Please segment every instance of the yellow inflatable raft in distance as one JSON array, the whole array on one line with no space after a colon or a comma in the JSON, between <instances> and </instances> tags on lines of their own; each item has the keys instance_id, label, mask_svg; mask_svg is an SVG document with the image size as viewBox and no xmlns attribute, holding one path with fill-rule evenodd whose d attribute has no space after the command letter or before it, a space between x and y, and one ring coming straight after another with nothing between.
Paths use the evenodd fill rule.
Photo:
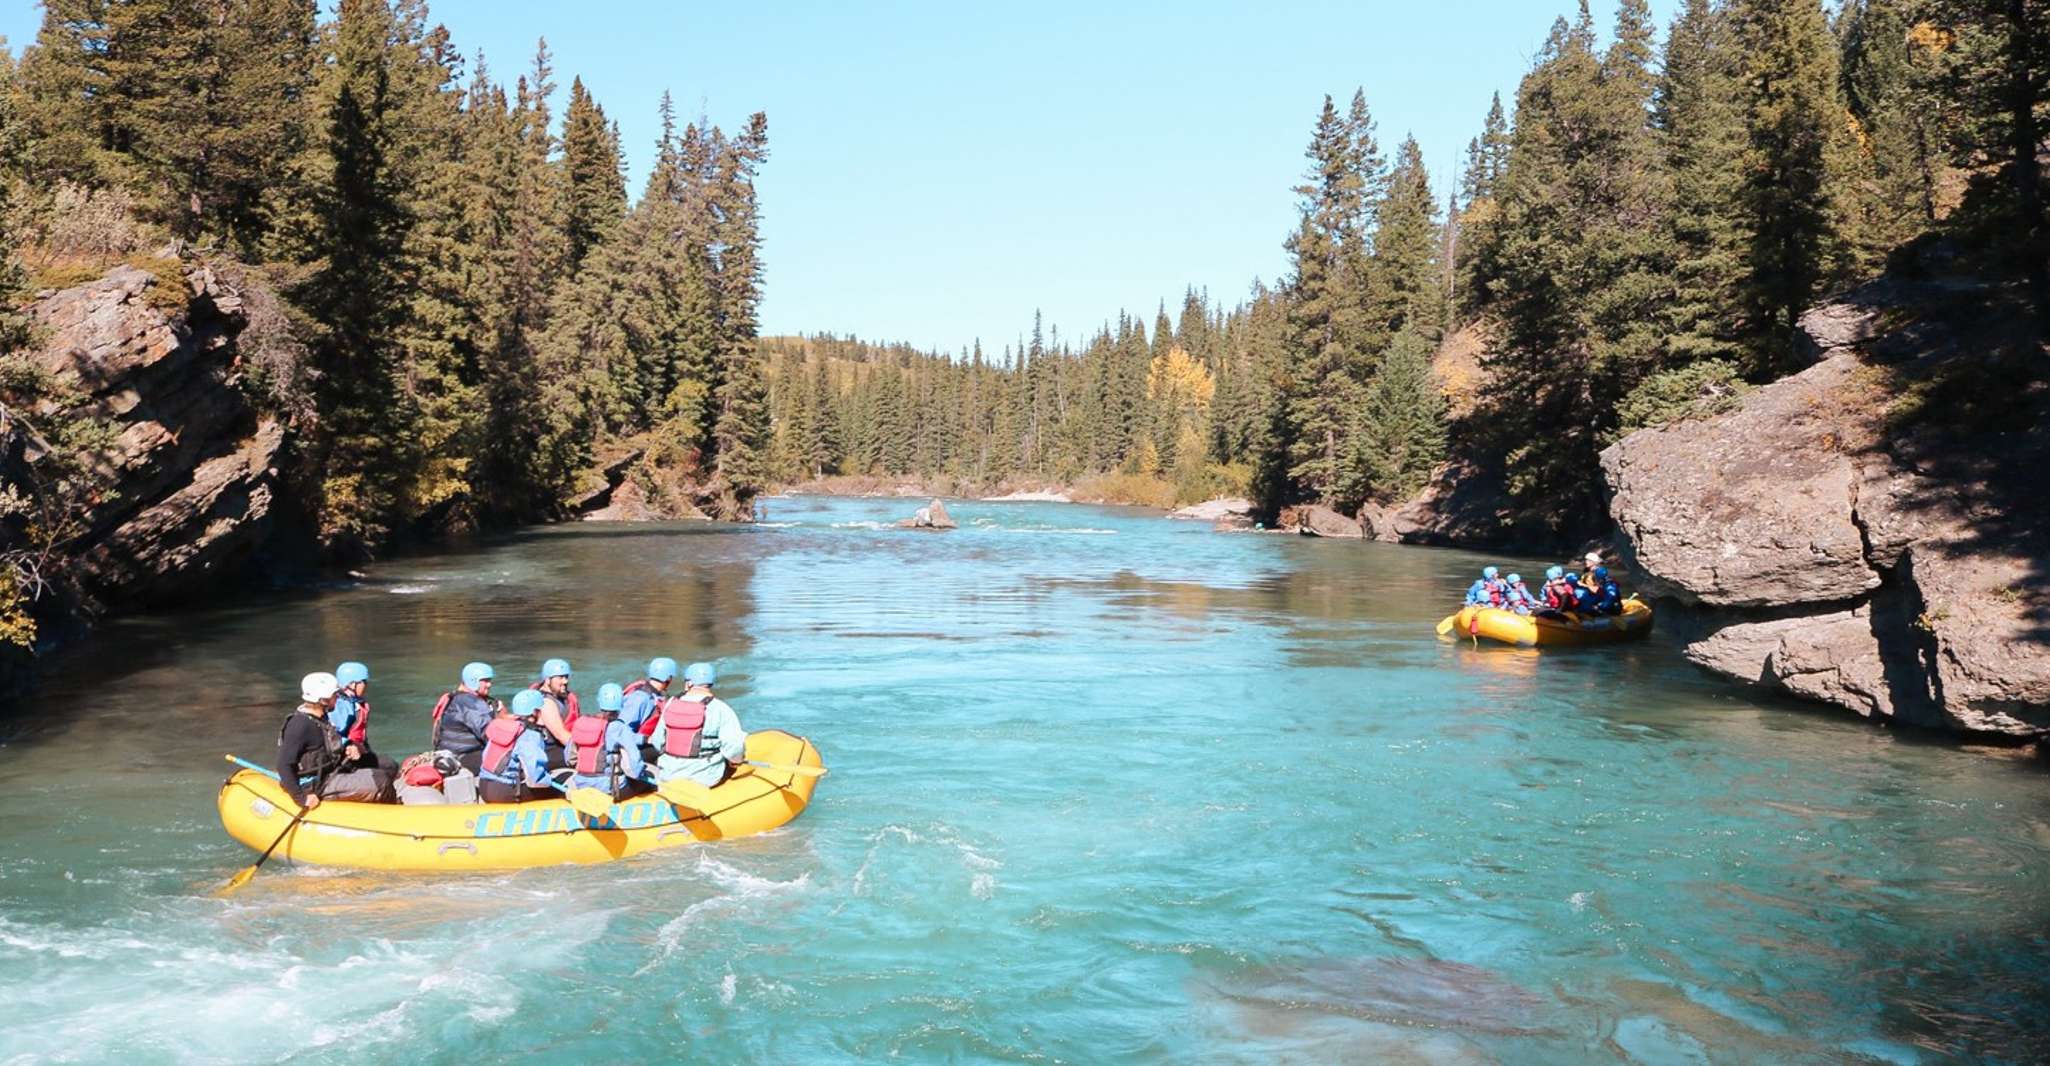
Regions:
<instances>
[{"instance_id":1,"label":"yellow inflatable raft in distance","mask_svg":"<svg viewBox=\"0 0 2050 1066\"><path fill-rule=\"evenodd\" d=\"M818 778L758 767L740 767L736 775L710 791L718 799L702 811L676 808L656 793L619 801L605 818L587 819L563 799L496 805L408 805L328 801L311 811L277 848L276 855L300 863L386 870L457 871L605 862L659 849L761 833L788 823L806 808ZM223 824L230 836L259 853L277 839L297 810L275 778L243 769L222 785L216 804ZM805 738L770 729L748 735L747 754L751 760L814 767L822 766L818 751Z\"/></svg>"},{"instance_id":2,"label":"yellow inflatable raft in distance","mask_svg":"<svg viewBox=\"0 0 2050 1066\"><path fill-rule=\"evenodd\" d=\"M1453 631L1466 638L1484 638L1519 646L1582 646L1612 643L1642 637L1651 631L1653 620L1652 608L1634 597L1624 600L1622 613L1615 615L1570 614L1567 619L1544 618L1491 607L1466 607L1453 617Z\"/></svg>"}]
</instances>

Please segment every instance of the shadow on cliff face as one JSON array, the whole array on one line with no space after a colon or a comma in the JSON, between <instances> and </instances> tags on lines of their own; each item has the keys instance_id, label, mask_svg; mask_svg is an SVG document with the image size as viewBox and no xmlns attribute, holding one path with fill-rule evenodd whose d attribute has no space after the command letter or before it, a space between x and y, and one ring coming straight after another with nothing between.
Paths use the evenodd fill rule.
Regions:
<instances>
[{"instance_id":1,"label":"shadow on cliff face","mask_svg":"<svg viewBox=\"0 0 2050 1066\"><path fill-rule=\"evenodd\" d=\"M1969 570L1981 587L1942 590L1987 596L2023 620L2022 639L2050 646L2050 345L2016 294L1996 289L1957 291L1938 307L1921 309L1926 319L1901 326L1869 344L1865 355L1886 398L1877 444L1867 450L1916 475L1893 503L1905 513L1949 530L1925 545L1956 561L1971 557L2018 560L2023 572L2003 574L1991 564ZM1946 605L1925 589L1913 617L1924 633L1943 620Z\"/></svg>"}]
</instances>

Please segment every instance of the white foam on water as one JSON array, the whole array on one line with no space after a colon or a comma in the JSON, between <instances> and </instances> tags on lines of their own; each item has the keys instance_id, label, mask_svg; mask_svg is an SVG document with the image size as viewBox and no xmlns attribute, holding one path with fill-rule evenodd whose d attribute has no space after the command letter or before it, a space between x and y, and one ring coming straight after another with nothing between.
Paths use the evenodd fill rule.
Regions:
<instances>
[{"instance_id":1,"label":"white foam on water","mask_svg":"<svg viewBox=\"0 0 2050 1066\"><path fill-rule=\"evenodd\" d=\"M737 991L737 976L729 970L721 979L719 997L722 1005L730 1006L734 1001Z\"/></svg>"},{"instance_id":2,"label":"white foam on water","mask_svg":"<svg viewBox=\"0 0 2050 1066\"><path fill-rule=\"evenodd\" d=\"M432 586L427 585L405 584L390 587L387 592L394 595L418 595L426 593L432 590Z\"/></svg>"},{"instance_id":3,"label":"white foam on water","mask_svg":"<svg viewBox=\"0 0 2050 1066\"><path fill-rule=\"evenodd\" d=\"M842 529L855 529L880 530L894 528L893 524L875 521L864 520L860 521L838 522L832 523L831 528Z\"/></svg>"}]
</instances>

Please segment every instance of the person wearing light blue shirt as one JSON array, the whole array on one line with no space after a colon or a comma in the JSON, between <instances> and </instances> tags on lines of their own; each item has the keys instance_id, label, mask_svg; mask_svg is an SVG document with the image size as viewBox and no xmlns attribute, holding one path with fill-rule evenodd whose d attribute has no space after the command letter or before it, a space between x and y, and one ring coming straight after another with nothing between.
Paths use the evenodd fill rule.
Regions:
<instances>
[{"instance_id":1,"label":"person wearing light blue shirt","mask_svg":"<svg viewBox=\"0 0 2050 1066\"><path fill-rule=\"evenodd\" d=\"M506 714L493 719L486 731L486 746L480 758L479 793L485 803L517 803L544 797L543 793L558 790L559 786L549 775L547 754L543 738L547 734L533 720L545 699L538 691L528 689L516 694Z\"/></svg>"},{"instance_id":2,"label":"person wearing light blue shirt","mask_svg":"<svg viewBox=\"0 0 2050 1066\"><path fill-rule=\"evenodd\" d=\"M682 696L664 707L651 740L657 756L657 779L663 781L681 778L712 788L727 779L735 766L745 761L747 736L732 708L712 694L717 672L711 663L693 663L685 672L686 690ZM695 739L684 736L682 722L694 716L694 710L679 703L702 707L702 724Z\"/></svg>"}]
</instances>

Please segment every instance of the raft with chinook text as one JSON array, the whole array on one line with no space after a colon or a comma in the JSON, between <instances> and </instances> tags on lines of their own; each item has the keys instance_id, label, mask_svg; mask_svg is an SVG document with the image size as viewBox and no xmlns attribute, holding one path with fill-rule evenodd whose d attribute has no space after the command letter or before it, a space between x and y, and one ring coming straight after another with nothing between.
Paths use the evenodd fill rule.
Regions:
<instances>
[{"instance_id":1,"label":"raft with chinook text","mask_svg":"<svg viewBox=\"0 0 2050 1066\"><path fill-rule=\"evenodd\" d=\"M605 862L665 848L763 833L788 823L806 808L819 778L765 767L741 766L730 779L712 789L705 810L681 809L656 793L618 801L603 818L582 816L565 798L517 804L417 805L327 801L310 811L278 847L277 856L308 864L387 870L457 871ZM297 809L274 778L244 769L224 781L216 803L225 830L244 845L261 852L284 831ZM773 729L749 735L746 754L753 761L822 768L818 750L805 738Z\"/></svg>"}]
</instances>

